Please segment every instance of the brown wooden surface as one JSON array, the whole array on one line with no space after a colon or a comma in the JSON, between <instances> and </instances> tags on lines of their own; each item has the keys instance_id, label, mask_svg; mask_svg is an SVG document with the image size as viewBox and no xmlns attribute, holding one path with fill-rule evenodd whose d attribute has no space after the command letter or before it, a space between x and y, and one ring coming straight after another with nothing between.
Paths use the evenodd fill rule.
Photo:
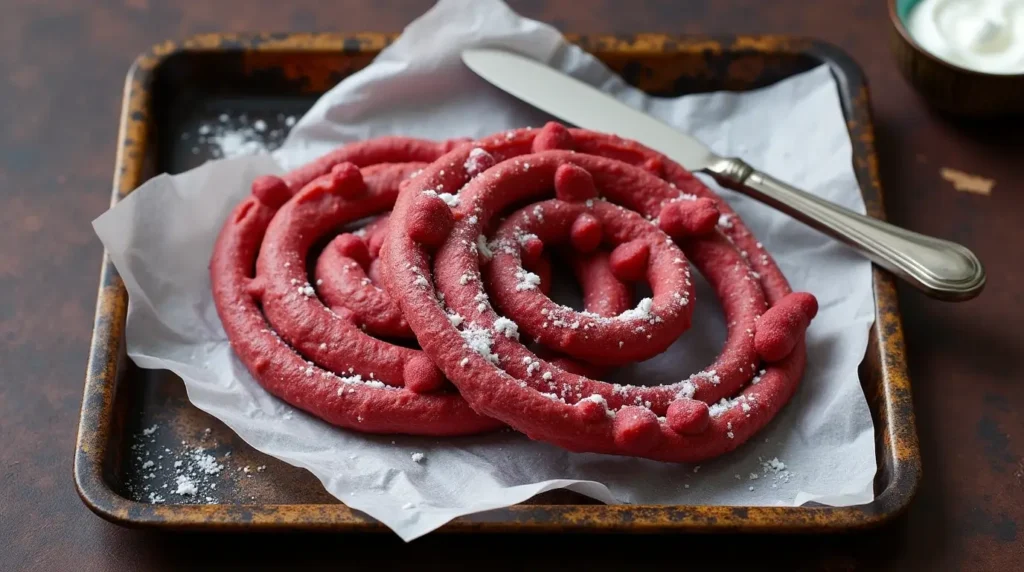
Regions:
<instances>
[{"instance_id":1,"label":"brown wooden surface","mask_svg":"<svg viewBox=\"0 0 1024 572\"><path fill-rule=\"evenodd\" d=\"M989 287L980 299L959 306L933 302L905 288L901 293L925 471L922 487L909 513L892 525L866 534L824 537L496 537L429 536L406 547L393 537L172 535L124 530L95 517L77 498L71 480L72 453L101 252L89 222L105 209L109 195L118 111L124 74L134 56L158 40L211 31L395 31L432 4L426 1L163 2L135 0L97 2L5 0L0 7L0 403L0 570L174 569L189 565L249 568L277 564L392 568L421 566L519 568L589 564L588 568L626 569L705 554L711 563L817 569L1015 569L1024 564L1023 366L1018 354L1024 347L1018 328L1024 324L1024 278L1019 229L1024 217L1024 120L975 123L945 119L927 111L898 74L888 51L885 4L877 0L743 2L738 0L634 2L512 1L517 10L568 31L591 33L782 33L817 36L846 48L864 66L872 91L883 182L890 219L910 228L963 242L977 251L989 269ZM956 192L938 173L945 166L997 180L990 197Z\"/></svg>"}]
</instances>

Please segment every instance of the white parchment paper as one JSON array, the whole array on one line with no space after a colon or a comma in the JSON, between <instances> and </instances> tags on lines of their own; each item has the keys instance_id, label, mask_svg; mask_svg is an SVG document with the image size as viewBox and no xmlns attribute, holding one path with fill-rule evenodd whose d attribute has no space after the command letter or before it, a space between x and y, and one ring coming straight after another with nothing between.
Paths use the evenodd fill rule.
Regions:
<instances>
[{"instance_id":1,"label":"white parchment paper","mask_svg":"<svg viewBox=\"0 0 1024 572\"><path fill-rule=\"evenodd\" d=\"M832 75L824 66L755 92L696 95L657 100L632 89L593 58L565 42L553 27L520 17L498 0L444 0L416 21L367 68L346 79L316 103L275 154L215 161L178 176L158 175L93 223L130 293L127 326L128 355L141 367L170 369L184 380L191 402L224 422L256 449L314 473L330 493L349 505L378 519L409 541L458 516L515 504L547 489L569 488L608 503L763 505L798 505L811 501L838 506L870 502L875 465L871 417L856 374L874 315L869 264L836 243L782 215L741 196L720 189L773 254L796 289L815 293L822 309L808 332L808 368L800 390L773 423L740 450L699 468L594 454L572 454L510 432L458 439L371 436L335 429L273 398L259 386L232 353L212 302L207 267L215 236L231 208L248 193L251 181L258 175L285 171L345 142L391 134L436 138L486 135L502 129L542 124L549 118L484 83L459 62L460 49L480 45L505 46L550 63L702 139L720 154L739 156L774 175L859 212L865 210L852 169L851 146ZM617 380L642 379L669 384L711 363L726 335L721 313L707 285L700 283L693 329L662 356L617 373ZM776 458L786 464L786 472L765 471L762 462ZM426 455L422 463L412 461L414 451Z\"/></svg>"}]
</instances>

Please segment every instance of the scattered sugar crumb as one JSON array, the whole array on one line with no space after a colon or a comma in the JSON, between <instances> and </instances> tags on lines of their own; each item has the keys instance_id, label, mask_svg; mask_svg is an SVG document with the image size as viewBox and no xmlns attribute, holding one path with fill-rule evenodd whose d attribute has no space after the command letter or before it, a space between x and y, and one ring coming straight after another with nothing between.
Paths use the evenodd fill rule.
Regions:
<instances>
[{"instance_id":1,"label":"scattered sugar crumb","mask_svg":"<svg viewBox=\"0 0 1024 572\"><path fill-rule=\"evenodd\" d=\"M498 317L494 323L494 328L496 332L502 334L508 338L518 340L519 336L518 325L512 320L505 317Z\"/></svg>"},{"instance_id":2,"label":"scattered sugar crumb","mask_svg":"<svg viewBox=\"0 0 1024 572\"><path fill-rule=\"evenodd\" d=\"M195 142L190 151L196 155L204 151L213 158L227 158L265 153L275 150L282 144L289 129L295 124L296 120L294 116L277 115L275 124L267 118L258 118L251 121L246 114L237 114L221 113L216 121L200 123L193 131L187 131L181 134L181 139Z\"/></svg>"},{"instance_id":3,"label":"scattered sugar crumb","mask_svg":"<svg viewBox=\"0 0 1024 572\"><path fill-rule=\"evenodd\" d=\"M495 364L499 364L499 359L497 355L492 352L493 341L491 333L488 329L480 327L475 324L472 324L460 332L468 348L474 352Z\"/></svg>"},{"instance_id":4,"label":"scattered sugar crumb","mask_svg":"<svg viewBox=\"0 0 1024 572\"><path fill-rule=\"evenodd\" d=\"M197 494L198 488L194 481L188 477L183 475L181 475L176 478L177 488L174 492L179 495L186 495L193 496Z\"/></svg>"},{"instance_id":5,"label":"scattered sugar crumb","mask_svg":"<svg viewBox=\"0 0 1024 572\"><path fill-rule=\"evenodd\" d=\"M459 204L459 200L458 196L450 193L440 193L436 195L450 207L453 208L457 207ZM441 174L443 175L443 171Z\"/></svg>"},{"instance_id":6,"label":"scattered sugar crumb","mask_svg":"<svg viewBox=\"0 0 1024 572\"><path fill-rule=\"evenodd\" d=\"M480 234L477 238L476 247L477 251L487 259L493 258L493 252L487 243L485 235Z\"/></svg>"},{"instance_id":7,"label":"scattered sugar crumb","mask_svg":"<svg viewBox=\"0 0 1024 572\"><path fill-rule=\"evenodd\" d=\"M523 291L537 289L541 281L540 276L524 269L518 269L515 274L517 282L515 287L516 291Z\"/></svg>"}]
</instances>

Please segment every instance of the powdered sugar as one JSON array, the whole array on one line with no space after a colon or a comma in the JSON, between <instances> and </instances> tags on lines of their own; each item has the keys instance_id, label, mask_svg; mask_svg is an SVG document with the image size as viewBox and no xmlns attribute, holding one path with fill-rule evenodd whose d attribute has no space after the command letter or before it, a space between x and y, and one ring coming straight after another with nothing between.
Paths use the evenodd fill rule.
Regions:
<instances>
[{"instance_id":1,"label":"powdered sugar","mask_svg":"<svg viewBox=\"0 0 1024 572\"><path fill-rule=\"evenodd\" d=\"M679 390L677 394L677 398L693 398L696 391L696 386L690 379L680 382L679 386Z\"/></svg>"},{"instance_id":2,"label":"powdered sugar","mask_svg":"<svg viewBox=\"0 0 1024 572\"><path fill-rule=\"evenodd\" d=\"M426 289L430 286L430 282L427 279L424 274L420 269L415 267L410 264L406 267L414 274L413 284L421 288Z\"/></svg>"},{"instance_id":3,"label":"powdered sugar","mask_svg":"<svg viewBox=\"0 0 1024 572\"><path fill-rule=\"evenodd\" d=\"M601 405L607 408L607 401L602 395L598 394L593 394L580 400L581 401L590 401Z\"/></svg>"},{"instance_id":4,"label":"powdered sugar","mask_svg":"<svg viewBox=\"0 0 1024 572\"><path fill-rule=\"evenodd\" d=\"M750 383L751 385L755 385L759 384L762 378L762 377L766 372L767 371L763 369L759 371L757 375L752 378Z\"/></svg>"},{"instance_id":5,"label":"powdered sugar","mask_svg":"<svg viewBox=\"0 0 1024 572\"><path fill-rule=\"evenodd\" d=\"M374 389L395 390L400 389L388 385L379 380L373 379L373 372L370 373L370 379L364 379L362 375L354 373L353 369L349 368L349 375L343 376L338 375L326 370L321 370L321 376L325 378L332 379L342 384L337 390L337 395L342 395L347 392L351 393L356 390L350 386L366 386Z\"/></svg>"},{"instance_id":6,"label":"powdered sugar","mask_svg":"<svg viewBox=\"0 0 1024 572\"><path fill-rule=\"evenodd\" d=\"M499 363L499 357L492 352L493 341L490 330L481 327L475 324L471 324L460 332L466 344L466 347L496 365Z\"/></svg>"},{"instance_id":7,"label":"powdered sugar","mask_svg":"<svg viewBox=\"0 0 1024 572\"><path fill-rule=\"evenodd\" d=\"M772 488L777 488L779 484L788 483L793 474L787 467L788 466L776 457L769 460L765 460L759 456L759 461L761 462L762 474L771 477L773 481Z\"/></svg>"},{"instance_id":8,"label":"powdered sugar","mask_svg":"<svg viewBox=\"0 0 1024 572\"><path fill-rule=\"evenodd\" d=\"M538 239L537 235L532 233L517 233L517 239L520 245L526 245L529 241L533 240Z\"/></svg>"},{"instance_id":9,"label":"powdered sugar","mask_svg":"<svg viewBox=\"0 0 1024 572\"><path fill-rule=\"evenodd\" d=\"M493 157L485 150L481 148L473 148L470 152L463 166L468 175L473 176L481 172L494 163Z\"/></svg>"},{"instance_id":10,"label":"powdered sugar","mask_svg":"<svg viewBox=\"0 0 1024 572\"><path fill-rule=\"evenodd\" d=\"M709 409L711 417L718 417L730 410L736 407L748 406L744 409L742 409L745 413L750 411L750 408L756 405L756 396L752 395L744 395L743 394L731 399L727 398L723 398L717 403L710 405ZM728 426L731 428L731 421Z\"/></svg>"},{"instance_id":11,"label":"powdered sugar","mask_svg":"<svg viewBox=\"0 0 1024 572\"><path fill-rule=\"evenodd\" d=\"M199 470L208 475L214 475L219 473L224 467L222 464L218 463L214 457L206 453L203 449L198 449L194 452L193 457Z\"/></svg>"},{"instance_id":12,"label":"powdered sugar","mask_svg":"<svg viewBox=\"0 0 1024 572\"><path fill-rule=\"evenodd\" d=\"M534 360L529 357L524 357L523 360L527 366L526 370L527 376L532 376L536 371L540 369L541 364L538 360Z\"/></svg>"},{"instance_id":13,"label":"powdered sugar","mask_svg":"<svg viewBox=\"0 0 1024 572\"><path fill-rule=\"evenodd\" d=\"M631 320L650 321L653 319L653 315L651 311L653 306L653 299L646 297L640 301L636 307L626 311L619 315L618 318L624 320Z\"/></svg>"},{"instance_id":14,"label":"powdered sugar","mask_svg":"<svg viewBox=\"0 0 1024 572\"><path fill-rule=\"evenodd\" d=\"M156 504L170 502L181 504L205 504L218 502L214 495L222 478L229 452L218 457L214 448L217 443L209 441L212 431L209 427L200 433L201 446L173 437L174 444L160 445L159 441L169 439L160 437L161 425L152 425L136 434L129 449L132 466L128 471L125 486L128 497L136 501Z\"/></svg>"},{"instance_id":15,"label":"powdered sugar","mask_svg":"<svg viewBox=\"0 0 1024 572\"><path fill-rule=\"evenodd\" d=\"M503 335L508 338L518 340L519 336L518 325L512 320L505 317L498 317L494 323L494 328L496 332Z\"/></svg>"},{"instance_id":16,"label":"powdered sugar","mask_svg":"<svg viewBox=\"0 0 1024 572\"><path fill-rule=\"evenodd\" d=\"M693 383L701 381L710 383L717 386L721 380L715 369L706 371L698 372L691 375L687 381Z\"/></svg>"},{"instance_id":17,"label":"powdered sugar","mask_svg":"<svg viewBox=\"0 0 1024 572\"><path fill-rule=\"evenodd\" d=\"M442 200L445 204L451 208L456 208L459 204L459 196L445 192L439 193L433 190L427 190L422 192L424 195L436 197Z\"/></svg>"},{"instance_id":18,"label":"powdered sugar","mask_svg":"<svg viewBox=\"0 0 1024 572\"><path fill-rule=\"evenodd\" d=\"M516 271L515 275L517 282L515 287L516 291L520 291L533 290L538 288L541 281L540 276L524 269L521 268Z\"/></svg>"},{"instance_id":19,"label":"powdered sugar","mask_svg":"<svg viewBox=\"0 0 1024 572\"><path fill-rule=\"evenodd\" d=\"M221 113L215 121L206 121L199 124L194 131L187 131L181 134L180 139L187 144L191 144L190 150L193 155L208 155L213 158L230 158L239 156L260 154L275 150L282 144L288 131L295 123L295 117L278 114L274 117L252 119L246 114Z\"/></svg>"},{"instance_id":20,"label":"powdered sugar","mask_svg":"<svg viewBox=\"0 0 1024 572\"><path fill-rule=\"evenodd\" d=\"M198 492L198 488L195 482L187 476L183 475L176 476L177 489L173 493L180 495L195 496Z\"/></svg>"},{"instance_id":21,"label":"powdered sugar","mask_svg":"<svg viewBox=\"0 0 1024 572\"><path fill-rule=\"evenodd\" d=\"M489 246L486 239L484 235L480 234L477 238L476 245L477 251L483 256L487 259L493 258L493 252Z\"/></svg>"},{"instance_id":22,"label":"powdered sugar","mask_svg":"<svg viewBox=\"0 0 1024 572\"><path fill-rule=\"evenodd\" d=\"M579 400L579 403L587 402L591 402L596 403L604 408L606 414L609 418L613 418L616 416L616 412L610 409L609 409L607 401L602 395L598 394L593 394Z\"/></svg>"}]
</instances>

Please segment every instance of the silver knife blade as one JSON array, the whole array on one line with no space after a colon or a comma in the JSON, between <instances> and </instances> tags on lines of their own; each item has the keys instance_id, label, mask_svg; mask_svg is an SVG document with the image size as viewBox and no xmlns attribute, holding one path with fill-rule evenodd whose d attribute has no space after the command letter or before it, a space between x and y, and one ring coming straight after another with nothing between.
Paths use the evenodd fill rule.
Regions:
<instances>
[{"instance_id":1,"label":"silver knife blade","mask_svg":"<svg viewBox=\"0 0 1024 572\"><path fill-rule=\"evenodd\" d=\"M464 63L475 73L502 90L562 120L583 128L608 133L635 140L664 154L692 171L701 170L721 160L700 141L640 111L636 110L595 88L537 61L512 52L489 48L464 50L461 55Z\"/></svg>"}]
</instances>

